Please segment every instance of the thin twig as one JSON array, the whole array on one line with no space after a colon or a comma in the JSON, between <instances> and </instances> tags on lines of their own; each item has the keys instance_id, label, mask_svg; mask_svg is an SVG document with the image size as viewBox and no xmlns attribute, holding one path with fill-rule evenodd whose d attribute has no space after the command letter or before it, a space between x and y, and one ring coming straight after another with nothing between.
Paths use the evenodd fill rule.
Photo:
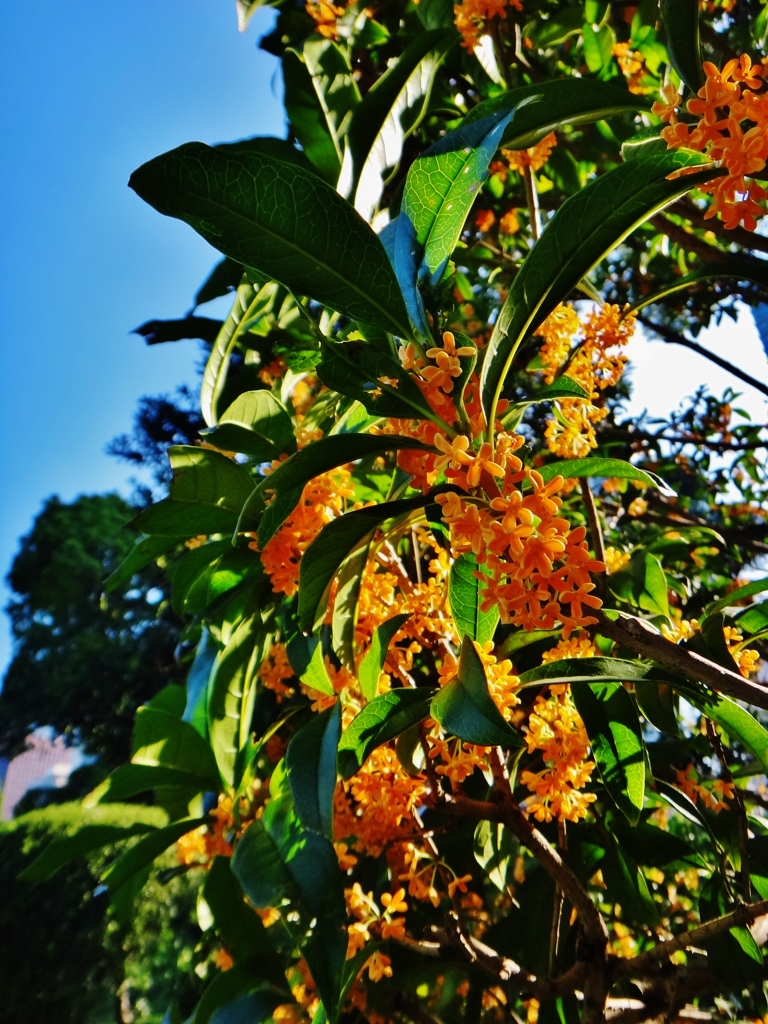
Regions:
<instances>
[{"instance_id":1,"label":"thin twig","mask_svg":"<svg viewBox=\"0 0 768 1024\"><path fill-rule=\"evenodd\" d=\"M523 169L523 177L525 188L526 199L529 215L531 233L535 242L540 238L541 231L539 201L538 200L538 193L533 172L529 164L526 164Z\"/></svg>"},{"instance_id":2,"label":"thin twig","mask_svg":"<svg viewBox=\"0 0 768 1024\"><path fill-rule=\"evenodd\" d=\"M702 683L737 700L741 700L764 709L768 709L768 689L737 674L705 658L693 651L685 649L655 632L643 620L623 615L615 620L608 617L602 609L596 609L593 614L598 618L598 629L601 634L621 644L641 657L650 659L694 682Z\"/></svg>"}]
</instances>

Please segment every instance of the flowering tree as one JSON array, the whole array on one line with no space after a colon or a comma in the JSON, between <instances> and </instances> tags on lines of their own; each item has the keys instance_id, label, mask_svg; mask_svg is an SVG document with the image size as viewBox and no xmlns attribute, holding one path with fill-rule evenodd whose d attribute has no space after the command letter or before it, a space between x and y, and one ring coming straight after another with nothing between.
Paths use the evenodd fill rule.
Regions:
<instances>
[{"instance_id":1,"label":"flowering tree","mask_svg":"<svg viewBox=\"0 0 768 1024\"><path fill-rule=\"evenodd\" d=\"M215 334L203 380L201 444L170 448L170 493L132 522L140 540L106 588L121 586L146 564L164 561L192 657L186 688L170 686L136 715L132 758L87 799L92 804L154 793L169 823L142 836L108 869L103 882L122 897L172 843L182 869L200 876L200 926L214 937L216 972L191 1021L217 1021L534 1021L673 1020L718 1007L741 1019L765 1014L761 923L768 910L767 734L758 709L768 709L759 661L768 627L767 581L755 570L764 552L765 433L732 405L701 390L663 425L622 419L625 365L642 329L696 350L699 327L766 289L765 239L752 231L766 209L768 74L761 58L767 22L756 4L665 0L633 6L529 0L425 0L364 6L285 2L264 47L281 56L290 138L184 145L138 168L130 186L162 213L183 219L226 256L202 290L201 302L236 287L232 312ZM27 875L41 878L100 837L83 833L78 844L52 845ZM191 316L164 330L200 332Z\"/></svg>"}]
</instances>

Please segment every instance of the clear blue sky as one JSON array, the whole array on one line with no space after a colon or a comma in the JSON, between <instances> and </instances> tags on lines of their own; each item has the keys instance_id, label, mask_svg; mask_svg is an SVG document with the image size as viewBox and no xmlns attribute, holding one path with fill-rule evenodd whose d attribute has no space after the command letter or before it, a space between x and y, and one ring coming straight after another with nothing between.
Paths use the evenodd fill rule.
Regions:
<instances>
[{"instance_id":1,"label":"clear blue sky","mask_svg":"<svg viewBox=\"0 0 768 1024\"><path fill-rule=\"evenodd\" d=\"M234 0L133 0L118 6L98 0L41 3L30 0L0 0L0 135L4 147L0 166L2 403L0 474L0 574L4 577L17 546L47 495L58 494L65 500L114 488L128 495L129 468L104 454L106 442L129 428L136 401L143 394L171 392L179 382L192 382L199 349L193 341L149 348L129 331L147 319L181 316L218 255L184 225L156 214L127 188L128 175L142 162L187 140L225 141L255 134L284 135L276 61L255 47L275 16L267 9L257 13L246 36L237 33ZM678 348L634 340L635 411L645 406L661 415L705 379L718 392L732 381L701 358ZM767 364L749 314L737 324L706 333L700 340L765 380ZM765 403L754 390L744 387L745 402L757 420L765 422ZM0 620L0 676L9 652L6 619Z\"/></svg>"},{"instance_id":2,"label":"clear blue sky","mask_svg":"<svg viewBox=\"0 0 768 1024\"><path fill-rule=\"evenodd\" d=\"M234 0L133 0L117 5L94 0L55 3L3 0L0 4L0 136L4 153L0 166L0 345L2 349L0 548L0 575L5 576L16 547L46 497L54 493L69 501L79 494L118 489L128 495L130 468L103 454L107 441L129 428L136 401L142 394L170 392L182 381L192 382L199 348L191 341L149 348L130 330L148 319L182 316L218 254L183 224L161 217L127 189L128 174L144 161L187 140L226 141L256 134L285 135L276 60L255 47L275 16L268 8L256 14L246 35L238 34ZM0 675L9 652L6 618L0 624Z\"/></svg>"}]
</instances>

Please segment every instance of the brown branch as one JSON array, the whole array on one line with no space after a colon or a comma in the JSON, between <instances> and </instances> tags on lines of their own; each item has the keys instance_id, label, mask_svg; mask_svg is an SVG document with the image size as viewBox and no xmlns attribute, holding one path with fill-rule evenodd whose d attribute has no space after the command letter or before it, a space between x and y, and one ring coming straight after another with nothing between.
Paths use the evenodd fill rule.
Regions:
<instances>
[{"instance_id":1,"label":"brown branch","mask_svg":"<svg viewBox=\"0 0 768 1024\"><path fill-rule=\"evenodd\" d=\"M637 319L647 328L655 333L666 342L683 346L695 352L724 369L762 393L768 396L768 386L745 372L738 367L693 341L674 329L662 324L651 321L639 314Z\"/></svg>"},{"instance_id":2,"label":"brown branch","mask_svg":"<svg viewBox=\"0 0 768 1024\"><path fill-rule=\"evenodd\" d=\"M643 620L623 615L617 620L610 619L603 610L598 609L593 613L598 619L599 633L626 647L641 657L652 660L694 682L701 683L736 700L740 700L768 710L768 689L737 674L705 658L693 651L685 649L656 633Z\"/></svg>"},{"instance_id":3,"label":"brown branch","mask_svg":"<svg viewBox=\"0 0 768 1024\"><path fill-rule=\"evenodd\" d=\"M627 960L618 961L614 964L615 976L640 977L656 969L658 962L681 950L691 947L700 946L712 938L734 927L743 927L752 923L758 918L768 913L768 898L753 904L743 905L727 914L709 921L670 940L658 944L653 948Z\"/></svg>"},{"instance_id":4,"label":"brown branch","mask_svg":"<svg viewBox=\"0 0 768 1024\"><path fill-rule=\"evenodd\" d=\"M658 230L668 236L673 243L680 245L687 250L695 253L708 262L719 264L727 264L730 254L710 244L662 215L658 214L650 219L649 223Z\"/></svg>"},{"instance_id":5,"label":"brown branch","mask_svg":"<svg viewBox=\"0 0 768 1024\"><path fill-rule=\"evenodd\" d=\"M719 452L732 451L753 451L768 447L768 439L755 442L723 441L716 441L701 437L685 436L669 436L661 433L655 434L648 431L623 429L614 427L605 427L599 431L600 440L624 440L631 445L637 442L657 443L662 442L672 445L691 445L711 449Z\"/></svg>"},{"instance_id":6,"label":"brown branch","mask_svg":"<svg viewBox=\"0 0 768 1024\"><path fill-rule=\"evenodd\" d=\"M727 244L734 244L745 249L768 253L768 238L757 233L749 231L741 227L726 229L720 220L713 218L705 218L705 212L701 209L690 199L684 198L671 205L666 211L684 217L697 227L714 234L723 242Z\"/></svg>"}]
</instances>

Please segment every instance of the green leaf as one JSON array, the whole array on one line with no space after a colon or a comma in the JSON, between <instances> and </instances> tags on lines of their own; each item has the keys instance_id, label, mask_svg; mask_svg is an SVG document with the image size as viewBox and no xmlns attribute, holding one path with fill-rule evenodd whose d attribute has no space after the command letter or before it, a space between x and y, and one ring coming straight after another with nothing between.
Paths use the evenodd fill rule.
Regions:
<instances>
[{"instance_id":1,"label":"green leaf","mask_svg":"<svg viewBox=\"0 0 768 1024\"><path fill-rule=\"evenodd\" d=\"M551 685L555 685L573 682L604 682L609 681L624 682L640 680L656 680L668 685L669 679L662 671L652 664L636 660L593 657L563 659L545 664L522 673L519 677L521 686L530 686L545 682Z\"/></svg>"},{"instance_id":2,"label":"green leaf","mask_svg":"<svg viewBox=\"0 0 768 1024\"><path fill-rule=\"evenodd\" d=\"M292 735L285 756L286 769L297 815L305 829L322 834L333 842L333 802L337 776L336 767L337 750L341 731L341 704L337 701L333 708L312 717L309 722Z\"/></svg>"},{"instance_id":3,"label":"green leaf","mask_svg":"<svg viewBox=\"0 0 768 1024\"><path fill-rule=\"evenodd\" d=\"M752 714L731 699L720 694L713 694L705 700L697 699L692 696L688 698L708 717L753 755L764 771L768 775L768 730L755 719Z\"/></svg>"},{"instance_id":4,"label":"green leaf","mask_svg":"<svg viewBox=\"0 0 768 1024\"><path fill-rule=\"evenodd\" d=\"M397 688L375 697L362 709L343 733L338 747L338 770L343 779L348 779L359 771L373 750L402 733L425 718L430 714L430 702L435 690L422 688L410 689Z\"/></svg>"},{"instance_id":5,"label":"green leaf","mask_svg":"<svg viewBox=\"0 0 768 1024\"><path fill-rule=\"evenodd\" d=\"M682 79L694 93L705 83L700 47L699 22L699 7L698 0L660 0L660 12L667 36L667 49L672 65Z\"/></svg>"},{"instance_id":6,"label":"green leaf","mask_svg":"<svg viewBox=\"0 0 768 1024\"><path fill-rule=\"evenodd\" d=\"M645 786L645 754L640 723L631 697L620 683L582 683L571 683L574 703L584 723L601 778L611 799L633 825L638 822L643 807Z\"/></svg>"},{"instance_id":7,"label":"green leaf","mask_svg":"<svg viewBox=\"0 0 768 1024\"><path fill-rule=\"evenodd\" d=\"M434 414L412 376L403 369L399 362L385 352L364 343L352 342L325 346L323 360L317 367L318 376L327 387L360 402L371 415L404 418L434 418ZM384 377L397 381L397 388L381 386Z\"/></svg>"},{"instance_id":8,"label":"green leaf","mask_svg":"<svg viewBox=\"0 0 768 1024\"><path fill-rule=\"evenodd\" d=\"M101 882L115 892L129 881L132 877L148 866L183 835L209 822L207 818L189 818L152 831L137 842L107 869L101 876Z\"/></svg>"},{"instance_id":9,"label":"green leaf","mask_svg":"<svg viewBox=\"0 0 768 1024\"><path fill-rule=\"evenodd\" d=\"M610 74L606 74L613 62L613 50L616 40L615 34L609 25L603 24L598 28L594 28L589 24L584 24L582 30L584 54L585 61L590 71L603 77L610 77Z\"/></svg>"},{"instance_id":10,"label":"green leaf","mask_svg":"<svg viewBox=\"0 0 768 1024\"><path fill-rule=\"evenodd\" d=\"M475 830L473 848L474 857L488 879L502 894L507 892L507 878L512 858L516 856L520 846L504 824L487 821L480 821Z\"/></svg>"},{"instance_id":11,"label":"green leaf","mask_svg":"<svg viewBox=\"0 0 768 1024\"><path fill-rule=\"evenodd\" d=\"M659 560L654 554L640 550L633 556L627 568L613 574L609 577L609 585L612 591L621 598L631 602L643 610L669 618L669 608L666 576Z\"/></svg>"},{"instance_id":12,"label":"green leaf","mask_svg":"<svg viewBox=\"0 0 768 1024\"><path fill-rule=\"evenodd\" d=\"M448 732L469 743L491 746L523 747L523 740L506 722L490 696L483 664L471 639L466 634L462 641L457 677L443 687L432 700L430 713Z\"/></svg>"},{"instance_id":13,"label":"green leaf","mask_svg":"<svg viewBox=\"0 0 768 1024\"><path fill-rule=\"evenodd\" d=\"M482 645L488 640L492 639L499 619L499 609L495 606L484 613L481 608L483 589L481 582L475 575L480 570L476 557L471 554L464 554L459 556L451 567L448 598L451 612L460 638L467 636Z\"/></svg>"},{"instance_id":14,"label":"green leaf","mask_svg":"<svg viewBox=\"0 0 768 1024\"><path fill-rule=\"evenodd\" d=\"M210 1024L258 1024L271 1018L277 1006L285 1002L286 996L269 987L263 987L220 1003L215 1008L209 1018ZM230 982L218 990L222 994L225 988L229 997L235 991L252 987L253 979L258 973L261 966L261 960L255 960L247 965L243 965L243 985ZM202 1024L205 1019L205 1011L198 1010L192 1024ZM216 977L208 989L212 989L221 978L226 978L231 971ZM199 1006L202 1006L209 990L207 990Z\"/></svg>"},{"instance_id":15,"label":"green leaf","mask_svg":"<svg viewBox=\"0 0 768 1024\"><path fill-rule=\"evenodd\" d=\"M103 589L106 595L129 583L139 571L158 559L162 555L175 546L178 542L177 538L160 535L152 536L141 536L128 555L103 583Z\"/></svg>"},{"instance_id":16,"label":"green leaf","mask_svg":"<svg viewBox=\"0 0 768 1024\"><path fill-rule=\"evenodd\" d=\"M390 643L396 634L410 617L410 613L403 613L392 617L384 622L374 630L370 647L360 662L358 673L358 679L361 691L368 702L376 697L380 677L384 667Z\"/></svg>"},{"instance_id":17,"label":"green leaf","mask_svg":"<svg viewBox=\"0 0 768 1024\"><path fill-rule=\"evenodd\" d=\"M715 615L729 607L737 605L741 601L747 598L763 592L768 591L768 577L752 581L732 590L723 597L711 604L707 606L706 610L705 618Z\"/></svg>"},{"instance_id":18,"label":"green leaf","mask_svg":"<svg viewBox=\"0 0 768 1024\"><path fill-rule=\"evenodd\" d=\"M553 401L572 398L589 399L590 395L579 383L565 373L551 384L538 389L528 398L512 404L511 409L520 409L544 401ZM575 461L586 461L584 460L571 460Z\"/></svg>"},{"instance_id":19,"label":"green leaf","mask_svg":"<svg viewBox=\"0 0 768 1024\"><path fill-rule=\"evenodd\" d=\"M659 915L644 876L631 855L618 842L612 835L605 856L600 863L600 866L606 886L606 898L620 904L622 920L634 924L654 926L659 923Z\"/></svg>"},{"instance_id":20,"label":"green leaf","mask_svg":"<svg viewBox=\"0 0 768 1024\"><path fill-rule=\"evenodd\" d=\"M215 856L200 893L209 911L217 932L225 947L236 961L258 958L266 969L260 976L279 985L284 983L284 974L266 929L261 920L247 904L239 882L232 872L229 857Z\"/></svg>"},{"instance_id":21,"label":"green leaf","mask_svg":"<svg viewBox=\"0 0 768 1024\"><path fill-rule=\"evenodd\" d=\"M297 448L291 419L286 409L272 393L266 390L243 392L220 417L217 426L201 431L201 435L210 443L225 451L235 451L249 456L260 462L276 460L283 454L292 454Z\"/></svg>"},{"instance_id":22,"label":"green leaf","mask_svg":"<svg viewBox=\"0 0 768 1024\"><path fill-rule=\"evenodd\" d=\"M359 459L405 448L429 451L427 446L411 438L392 435L381 435L347 434L325 437L292 455L283 463L260 485L260 490L273 490L274 496L264 513L258 531L258 543L262 549L297 505L306 484L316 476Z\"/></svg>"},{"instance_id":23,"label":"green leaf","mask_svg":"<svg viewBox=\"0 0 768 1024\"><path fill-rule=\"evenodd\" d=\"M342 194L354 199L355 209L366 219L370 219L379 203L386 173L399 164L405 135L415 129L426 111L433 79L443 55L454 41L455 35L439 31L419 32L391 67L375 82L353 114L348 134L348 143L339 188Z\"/></svg>"},{"instance_id":24,"label":"green leaf","mask_svg":"<svg viewBox=\"0 0 768 1024\"><path fill-rule=\"evenodd\" d=\"M640 709L645 718L658 730L674 736L680 735L680 729L678 724L673 690L670 685L647 680L636 680L634 686L636 698Z\"/></svg>"},{"instance_id":25,"label":"green leaf","mask_svg":"<svg viewBox=\"0 0 768 1024\"><path fill-rule=\"evenodd\" d=\"M91 807L101 803L111 803L122 802L131 797L146 793L160 787L179 787L188 789L194 793L210 789L211 779L204 776L158 765L124 764L116 769L84 799L83 806Z\"/></svg>"},{"instance_id":26,"label":"green leaf","mask_svg":"<svg viewBox=\"0 0 768 1024\"><path fill-rule=\"evenodd\" d=\"M616 478L634 480L648 487L652 487L669 496L676 495L659 476L634 466L630 463L620 459L612 458L591 457L582 459L560 460L537 469L546 483L559 474L565 477Z\"/></svg>"},{"instance_id":27,"label":"green leaf","mask_svg":"<svg viewBox=\"0 0 768 1024\"><path fill-rule=\"evenodd\" d=\"M20 881L31 882L42 882L52 877L60 868L74 860L94 851L135 836L155 831L155 826L142 821L130 821L126 814L126 823L121 825L85 824L75 834L53 840L18 877Z\"/></svg>"},{"instance_id":28,"label":"green leaf","mask_svg":"<svg viewBox=\"0 0 768 1024\"><path fill-rule=\"evenodd\" d=\"M487 175L490 162L501 142L502 135L513 114L508 109L488 114L485 118L467 123L447 134L417 157L408 172L398 223L395 253L395 265L401 285L405 289L406 274L410 272L412 246L417 245L417 277L428 276L433 285L439 281L458 240L468 214ZM408 253L408 263L404 264L400 257L401 253Z\"/></svg>"},{"instance_id":29,"label":"green leaf","mask_svg":"<svg viewBox=\"0 0 768 1024\"><path fill-rule=\"evenodd\" d=\"M130 185L144 199L161 212L184 220L226 255L256 269L300 295L307 295L352 319L382 327L402 337L410 337L407 314L391 264L378 238L364 220L328 185L310 172L262 153L210 148L200 143L190 143L145 164L131 176Z\"/></svg>"},{"instance_id":30,"label":"green leaf","mask_svg":"<svg viewBox=\"0 0 768 1024\"><path fill-rule=\"evenodd\" d=\"M665 206L698 185L721 173L710 166L672 180L667 177L676 171L703 163L704 157L678 150L634 160L602 174L564 202L529 253L515 277L484 354L481 377L484 406L489 413L501 392L515 352L522 340L534 332L549 314L590 271L633 230Z\"/></svg>"},{"instance_id":31,"label":"green leaf","mask_svg":"<svg viewBox=\"0 0 768 1024\"><path fill-rule=\"evenodd\" d=\"M246 619L238 626L223 651L218 655L209 683L208 714L210 742L221 776L228 785L237 785L239 753L245 748L250 732L255 686L254 678L268 645L268 635L258 615Z\"/></svg>"},{"instance_id":32,"label":"green leaf","mask_svg":"<svg viewBox=\"0 0 768 1024\"><path fill-rule=\"evenodd\" d=\"M276 295L277 285L271 281L260 287L254 287L253 283L244 277L237 290L233 306L212 347L203 375L200 400L203 419L209 427L215 425L218 419L218 405L225 387L230 360L236 344L260 317L270 311Z\"/></svg>"},{"instance_id":33,"label":"green leaf","mask_svg":"<svg viewBox=\"0 0 768 1024\"><path fill-rule=\"evenodd\" d=\"M331 639L332 647L342 665L351 672L355 672L356 662L356 635L358 605L361 589L373 539L373 531L350 554L343 562L337 574L337 587L333 606L331 626Z\"/></svg>"},{"instance_id":34,"label":"green leaf","mask_svg":"<svg viewBox=\"0 0 768 1024\"><path fill-rule=\"evenodd\" d=\"M644 298L632 307L631 312L636 312L649 305L661 302L670 295L691 289L701 282L711 280L734 279L755 284L768 292L768 267L764 266L764 260L739 257L729 255L727 263L709 266L678 278L662 289Z\"/></svg>"},{"instance_id":35,"label":"green leaf","mask_svg":"<svg viewBox=\"0 0 768 1024\"><path fill-rule=\"evenodd\" d=\"M301 829L294 812L290 794L271 799L261 819L251 826L237 845L232 864L232 869L250 900L258 907L280 906L284 899L289 899L294 909L304 912L311 930L307 938L295 932L296 942L300 945L330 1020L335 1021L340 1001L347 944L345 929L346 909L343 891L343 880L332 843L319 834Z\"/></svg>"},{"instance_id":36,"label":"green leaf","mask_svg":"<svg viewBox=\"0 0 768 1024\"><path fill-rule=\"evenodd\" d=\"M329 696L335 696L335 691L327 671L325 664L322 643L317 640L305 671L300 676L301 682L311 689L316 690Z\"/></svg>"},{"instance_id":37,"label":"green leaf","mask_svg":"<svg viewBox=\"0 0 768 1024\"><path fill-rule=\"evenodd\" d=\"M338 182L343 158L343 136L353 112L360 101L360 94L346 53L331 40L310 37L304 44L302 52L286 48L282 58L282 68L284 84L284 105L295 136L309 160L317 169L323 179L333 186Z\"/></svg>"},{"instance_id":38,"label":"green leaf","mask_svg":"<svg viewBox=\"0 0 768 1024\"><path fill-rule=\"evenodd\" d=\"M300 629L314 631L327 612L327 595L333 580L344 562L359 546L366 546L368 540L379 526L387 520L423 507L431 500L425 496L389 502L347 513L326 524L301 557L298 610Z\"/></svg>"},{"instance_id":39,"label":"green leaf","mask_svg":"<svg viewBox=\"0 0 768 1024\"><path fill-rule=\"evenodd\" d=\"M193 308L197 307L229 293L237 288L242 278L244 270L242 265L225 257L216 264L207 278L195 294Z\"/></svg>"},{"instance_id":40,"label":"green leaf","mask_svg":"<svg viewBox=\"0 0 768 1024\"><path fill-rule=\"evenodd\" d=\"M173 769L208 782L209 788L217 790L220 783L218 770L210 747L193 726L173 715L149 706L138 708L134 727L132 764L152 767L156 766Z\"/></svg>"},{"instance_id":41,"label":"green leaf","mask_svg":"<svg viewBox=\"0 0 768 1024\"><path fill-rule=\"evenodd\" d=\"M174 535L179 539L213 533L233 533L241 519L243 530L255 529L258 521L247 512L241 516L244 507L254 491L255 483L248 471L218 452L191 446L173 446L168 452L173 471L169 497L143 511L130 524L133 529L149 533Z\"/></svg>"}]
</instances>

